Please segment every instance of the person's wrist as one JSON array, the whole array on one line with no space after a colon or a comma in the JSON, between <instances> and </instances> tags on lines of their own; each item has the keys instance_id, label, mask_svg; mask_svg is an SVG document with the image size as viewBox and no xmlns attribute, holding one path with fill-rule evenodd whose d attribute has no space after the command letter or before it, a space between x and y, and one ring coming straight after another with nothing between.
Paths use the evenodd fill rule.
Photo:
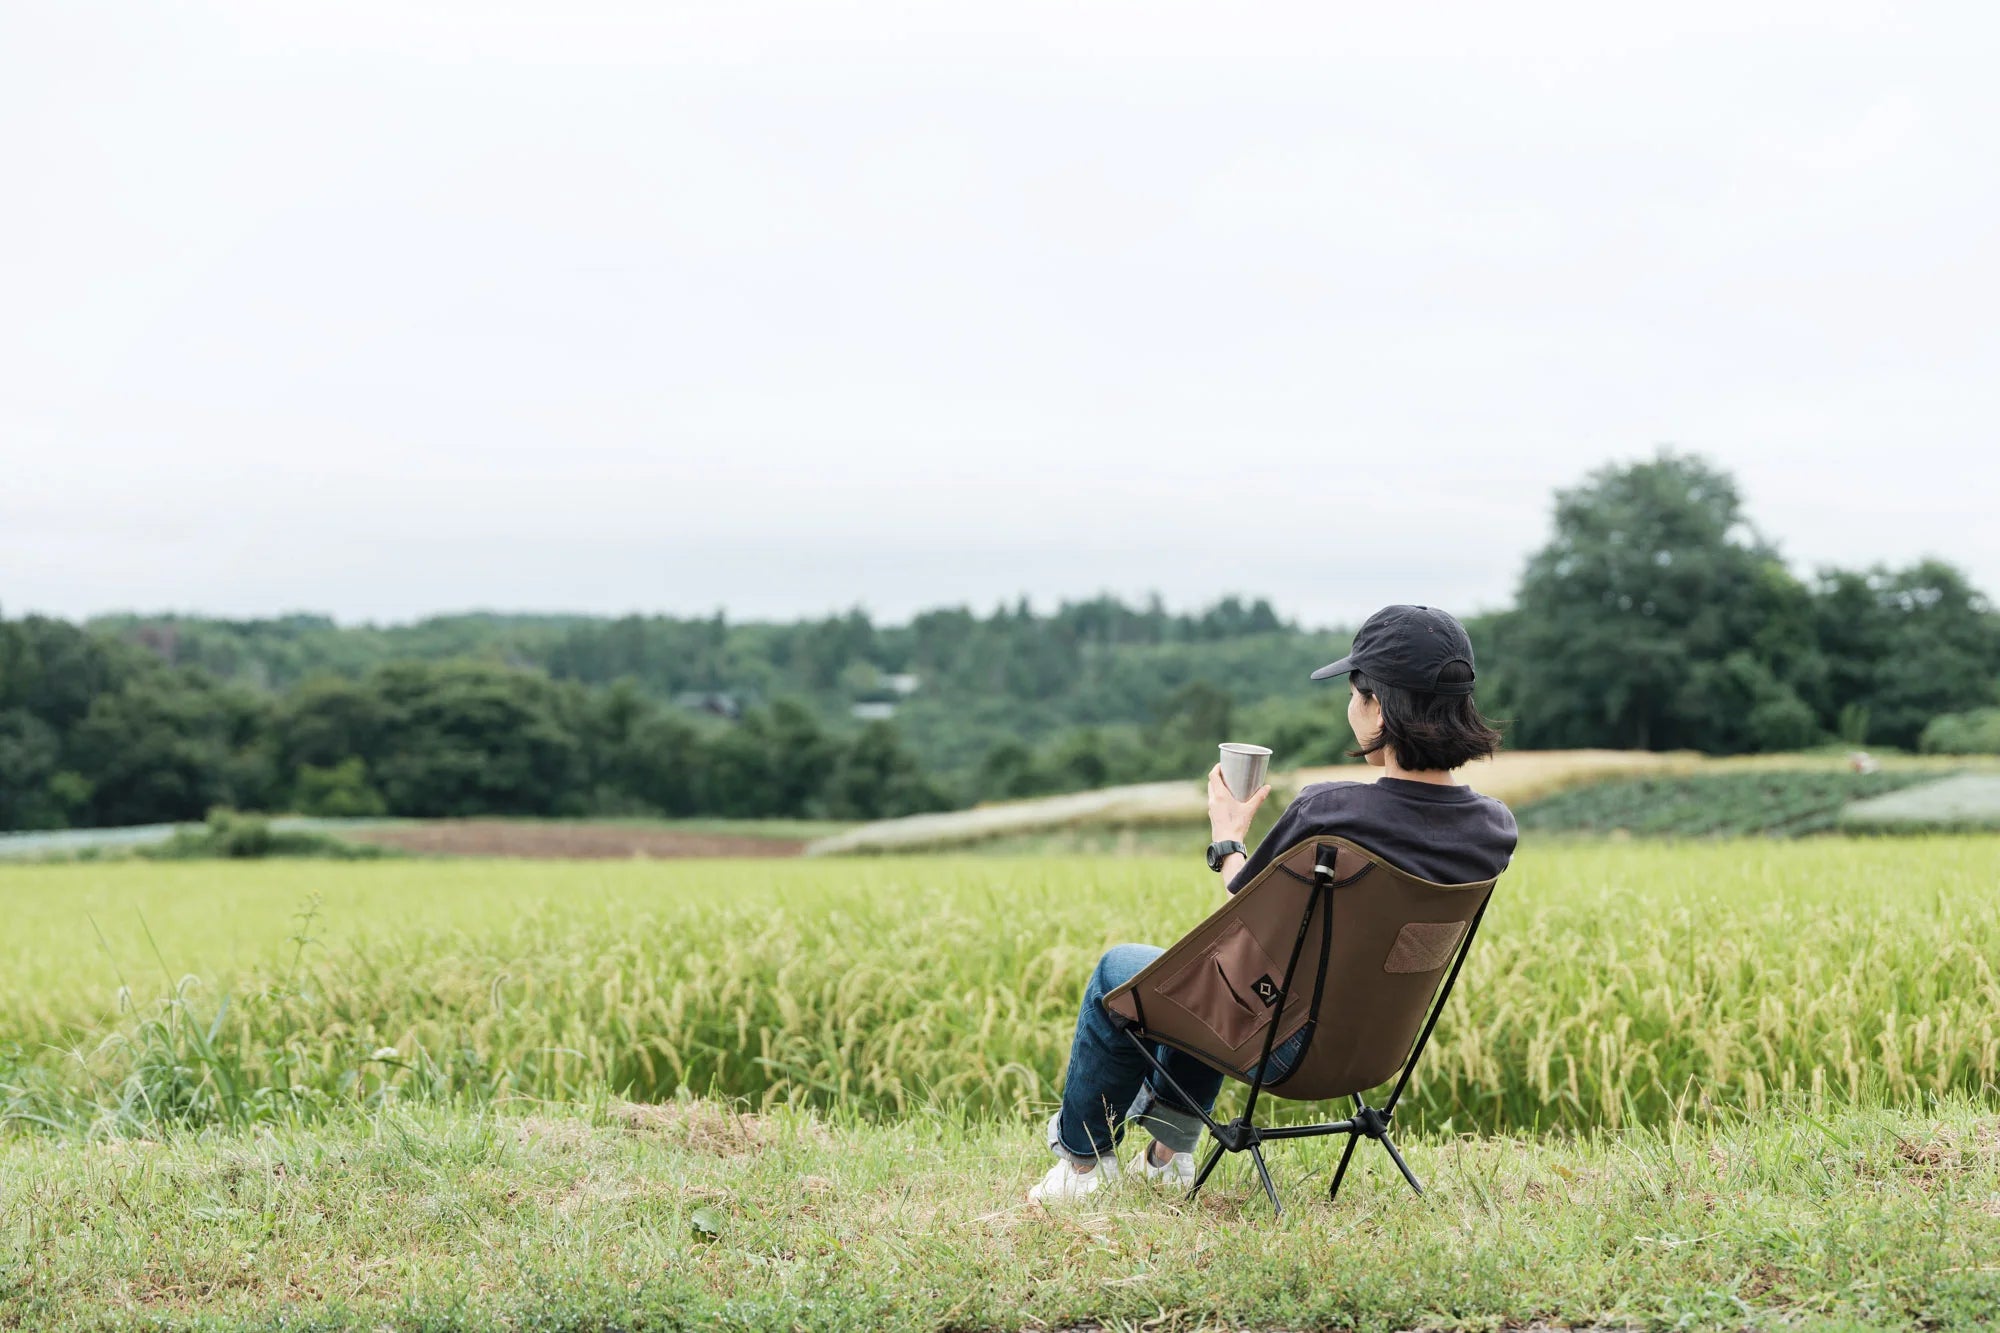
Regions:
<instances>
[{"instance_id":1,"label":"person's wrist","mask_svg":"<svg viewBox=\"0 0 2000 1333\"><path fill-rule=\"evenodd\" d=\"M1235 865L1239 865L1247 854L1247 850L1239 839L1219 838L1209 844L1204 855L1210 870L1229 871Z\"/></svg>"},{"instance_id":2,"label":"person's wrist","mask_svg":"<svg viewBox=\"0 0 2000 1333\"><path fill-rule=\"evenodd\" d=\"M1247 841L1248 829L1247 825L1240 828L1229 827L1213 824L1211 842L1235 841L1242 842Z\"/></svg>"}]
</instances>

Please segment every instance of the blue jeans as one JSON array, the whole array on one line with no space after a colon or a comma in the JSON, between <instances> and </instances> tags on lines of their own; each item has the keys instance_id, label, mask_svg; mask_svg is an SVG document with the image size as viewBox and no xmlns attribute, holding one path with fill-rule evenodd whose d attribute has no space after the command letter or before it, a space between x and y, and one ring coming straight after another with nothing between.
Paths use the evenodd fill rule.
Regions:
<instances>
[{"instance_id":1,"label":"blue jeans","mask_svg":"<svg viewBox=\"0 0 2000 1333\"><path fill-rule=\"evenodd\" d=\"M1186 1105L1149 1065L1134 1043L1115 1026L1101 999L1165 952L1160 947L1123 943L1106 951L1085 986L1060 1109L1049 1125L1050 1148L1074 1160L1109 1156L1122 1138L1126 1123L1137 1123L1175 1152L1192 1151L1204 1125L1194 1106ZM1205 1112L1211 1111L1225 1075L1187 1054L1158 1045L1153 1052L1181 1089ZM1276 1083L1292 1070L1304 1045L1305 1028L1275 1047L1267 1067L1266 1080Z\"/></svg>"}]
</instances>

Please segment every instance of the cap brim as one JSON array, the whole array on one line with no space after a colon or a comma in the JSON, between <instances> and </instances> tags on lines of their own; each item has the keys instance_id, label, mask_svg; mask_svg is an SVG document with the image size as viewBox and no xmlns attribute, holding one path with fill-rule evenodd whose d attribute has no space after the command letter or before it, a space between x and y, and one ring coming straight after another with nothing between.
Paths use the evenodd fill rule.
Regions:
<instances>
[{"instance_id":1,"label":"cap brim","mask_svg":"<svg viewBox=\"0 0 2000 1333\"><path fill-rule=\"evenodd\" d=\"M1348 673L1354 668L1354 660L1351 655L1318 669L1311 673L1311 679L1318 680Z\"/></svg>"}]
</instances>

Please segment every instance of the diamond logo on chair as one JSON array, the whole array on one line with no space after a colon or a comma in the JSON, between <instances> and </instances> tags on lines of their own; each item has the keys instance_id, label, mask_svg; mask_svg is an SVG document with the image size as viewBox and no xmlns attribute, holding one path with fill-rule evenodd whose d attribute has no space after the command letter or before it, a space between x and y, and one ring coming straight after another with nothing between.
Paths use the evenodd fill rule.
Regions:
<instances>
[{"instance_id":1,"label":"diamond logo on chair","mask_svg":"<svg viewBox=\"0 0 2000 1333\"><path fill-rule=\"evenodd\" d=\"M1278 987L1267 973L1258 977L1251 988L1267 1007L1275 1006L1279 1000L1280 992Z\"/></svg>"}]
</instances>

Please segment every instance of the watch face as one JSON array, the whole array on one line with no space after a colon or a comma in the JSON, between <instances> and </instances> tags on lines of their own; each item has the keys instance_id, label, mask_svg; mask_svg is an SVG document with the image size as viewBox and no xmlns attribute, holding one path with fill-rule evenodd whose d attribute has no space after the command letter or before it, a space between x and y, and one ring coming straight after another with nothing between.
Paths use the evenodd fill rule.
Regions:
<instances>
[{"instance_id":1,"label":"watch face","mask_svg":"<svg viewBox=\"0 0 2000 1333\"><path fill-rule=\"evenodd\" d=\"M1208 846L1205 854L1208 867L1212 870L1219 870L1224 856L1221 843L1213 843Z\"/></svg>"}]
</instances>

